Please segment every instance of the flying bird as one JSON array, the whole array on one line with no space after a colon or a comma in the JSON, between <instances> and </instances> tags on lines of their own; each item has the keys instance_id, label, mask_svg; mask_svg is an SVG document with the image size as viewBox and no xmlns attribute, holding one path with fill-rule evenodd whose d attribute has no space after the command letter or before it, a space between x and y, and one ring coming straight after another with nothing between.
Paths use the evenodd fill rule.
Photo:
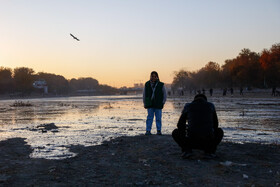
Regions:
<instances>
[{"instance_id":1,"label":"flying bird","mask_svg":"<svg viewBox=\"0 0 280 187\"><path fill-rule=\"evenodd\" d=\"M72 38L78 41L81 41L79 39L70 33L70 36L74 37Z\"/></svg>"}]
</instances>

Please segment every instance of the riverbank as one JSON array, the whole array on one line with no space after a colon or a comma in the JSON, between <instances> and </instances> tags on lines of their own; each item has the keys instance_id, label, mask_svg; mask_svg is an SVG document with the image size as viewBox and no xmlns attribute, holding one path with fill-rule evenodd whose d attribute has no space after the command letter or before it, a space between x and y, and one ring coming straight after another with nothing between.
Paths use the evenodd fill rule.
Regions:
<instances>
[{"instance_id":1,"label":"riverbank","mask_svg":"<svg viewBox=\"0 0 280 187\"><path fill-rule=\"evenodd\" d=\"M28 95L24 95L16 93L17 94L1 94L0 96L0 100L23 100L45 98L50 98L69 97L73 97L94 96L106 96L123 95L121 94L96 94L98 93L92 94L78 94L72 93L61 95L49 93L50 94L43 94L33 93ZM244 96L239 94L239 89L235 87L234 91L234 97L262 97L272 97L271 93L271 89L265 89L255 88L251 90L244 90L243 92ZM190 96L193 97L194 93L185 92L185 94L181 96L181 93L177 93L169 95L168 94L168 98L182 98ZM223 95L223 89L221 88L215 88L214 91L213 96L218 97L226 97L224 96ZM133 95L142 97L142 93L134 94L135 93L131 94L126 94L129 96ZM205 93L205 95L210 97L208 89ZM229 91L227 93L227 97L231 97L231 95Z\"/></svg>"},{"instance_id":2,"label":"riverbank","mask_svg":"<svg viewBox=\"0 0 280 187\"><path fill-rule=\"evenodd\" d=\"M121 137L105 142L101 145L87 147L74 145L69 145L70 151L77 153L76 157L60 160L35 159L28 156L32 151L31 147L25 143L24 139L20 138L16 138L0 141L0 186L80 186L129 185L144 186L148 185L163 186L274 186L279 186L280 180L280 146L248 143L240 144L226 142L222 142L217 151L218 158L211 160L204 159L201 151L195 151L194 158L187 160L180 159L181 152L170 135L156 136L158 135L146 136L130 136Z\"/></svg>"}]
</instances>

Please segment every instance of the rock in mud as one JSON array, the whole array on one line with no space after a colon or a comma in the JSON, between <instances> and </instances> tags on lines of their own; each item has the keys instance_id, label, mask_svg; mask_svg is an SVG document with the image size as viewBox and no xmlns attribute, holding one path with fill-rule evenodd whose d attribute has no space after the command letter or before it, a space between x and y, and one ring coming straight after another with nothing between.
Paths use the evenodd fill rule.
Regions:
<instances>
[{"instance_id":1,"label":"rock in mud","mask_svg":"<svg viewBox=\"0 0 280 187\"><path fill-rule=\"evenodd\" d=\"M46 130L49 130L58 129L58 128L54 123L51 123L47 124L41 124L36 127L39 128Z\"/></svg>"}]
</instances>

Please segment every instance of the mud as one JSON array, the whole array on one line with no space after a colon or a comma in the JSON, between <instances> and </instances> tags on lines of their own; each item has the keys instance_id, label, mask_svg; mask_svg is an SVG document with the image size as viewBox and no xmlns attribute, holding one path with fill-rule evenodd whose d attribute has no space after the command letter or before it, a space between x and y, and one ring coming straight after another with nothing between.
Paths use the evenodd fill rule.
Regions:
<instances>
[{"instance_id":1,"label":"mud","mask_svg":"<svg viewBox=\"0 0 280 187\"><path fill-rule=\"evenodd\" d=\"M222 142L217 151L218 158L210 160L203 158L203 152L194 150L195 155L192 159L184 160L180 158L181 153L179 148L172 139L171 135L156 136L158 135L146 136L140 135L131 137L127 136L114 139L95 146L69 145L69 149L77 155L71 158L59 160L52 160L28 157L32 151L31 146L27 144L23 138L13 138L0 142L0 186L105 186L113 185L120 186L145 186L149 185L158 186L261 186L279 186L280 180L280 149L279 145L266 145L254 143L248 143L240 144L229 142Z\"/></svg>"}]
</instances>

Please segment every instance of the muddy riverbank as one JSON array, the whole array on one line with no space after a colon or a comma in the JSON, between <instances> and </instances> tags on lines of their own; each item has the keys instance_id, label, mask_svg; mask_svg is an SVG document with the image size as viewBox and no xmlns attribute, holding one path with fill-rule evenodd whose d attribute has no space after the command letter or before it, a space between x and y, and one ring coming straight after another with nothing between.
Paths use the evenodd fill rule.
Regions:
<instances>
[{"instance_id":1,"label":"muddy riverbank","mask_svg":"<svg viewBox=\"0 0 280 187\"><path fill-rule=\"evenodd\" d=\"M203 159L203 152L195 151L194 158L187 160L180 159L181 152L170 135L156 136L141 136L127 136L114 139L95 146L69 145L70 150L78 155L71 158L59 160L51 160L28 157L32 151L31 146L27 145L23 138L13 138L0 142L0 186L78 186L129 185L144 186L148 185L163 186L272 186L279 186L280 180L280 145L267 145L251 143L240 144L228 142L222 142L217 151L218 158L211 160Z\"/></svg>"}]
</instances>

